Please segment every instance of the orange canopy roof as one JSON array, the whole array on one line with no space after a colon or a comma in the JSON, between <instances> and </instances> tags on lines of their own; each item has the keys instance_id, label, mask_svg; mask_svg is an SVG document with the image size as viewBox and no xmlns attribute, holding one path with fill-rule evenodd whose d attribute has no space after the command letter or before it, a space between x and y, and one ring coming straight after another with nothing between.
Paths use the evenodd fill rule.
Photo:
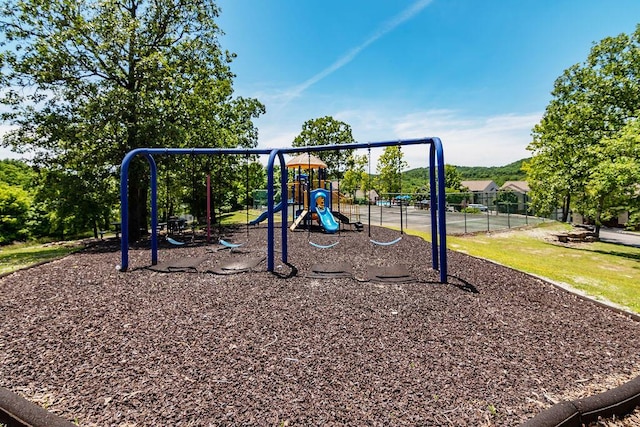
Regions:
<instances>
[{"instance_id":1,"label":"orange canopy roof","mask_svg":"<svg viewBox=\"0 0 640 427\"><path fill-rule=\"evenodd\" d=\"M313 169L323 168L326 169L327 165L322 160L315 156L307 153L303 153L289 160L286 164L287 168L294 168L299 167L307 169L309 168L309 166Z\"/></svg>"}]
</instances>

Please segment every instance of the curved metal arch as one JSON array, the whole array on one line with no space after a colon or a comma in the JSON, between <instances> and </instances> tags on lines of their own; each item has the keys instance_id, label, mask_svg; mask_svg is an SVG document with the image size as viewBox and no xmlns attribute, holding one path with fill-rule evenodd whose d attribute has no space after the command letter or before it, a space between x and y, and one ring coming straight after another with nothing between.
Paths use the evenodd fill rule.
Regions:
<instances>
[{"instance_id":1,"label":"curved metal arch","mask_svg":"<svg viewBox=\"0 0 640 427\"><path fill-rule=\"evenodd\" d=\"M132 160L137 156L142 156L148 161L150 169L151 213L151 264L155 266L158 262L157 215L157 168L153 155L245 155L249 154L270 155L277 153L278 149L240 148L138 148L130 151L123 158L120 169L120 199L121 205L120 209L121 227L121 263L115 267L119 271L127 271L129 264L129 240L128 227L129 215L128 208L129 204L128 195L129 167ZM271 240L267 242L268 257L271 262L271 271L273 271L273 260L275 256L275 251L273 243L273 233L271 233ZM282 258L283 262L287 261L287 252L283 249ZM286 241L286 227L282 227L283 239ZM283 158L281 162L284 167Z\"/></svg>"}]
</instances>

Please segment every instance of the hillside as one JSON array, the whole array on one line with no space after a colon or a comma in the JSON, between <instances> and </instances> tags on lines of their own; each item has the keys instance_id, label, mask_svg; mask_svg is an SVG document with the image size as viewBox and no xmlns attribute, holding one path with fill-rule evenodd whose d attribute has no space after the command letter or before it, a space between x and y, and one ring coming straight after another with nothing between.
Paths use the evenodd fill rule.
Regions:
<instances>
[{"instance_id":1,"label":"hillside","mask_svg":"<svg viewBox=\"0 0 640 427\"><path fill-rule=\"evenodd\" d=\"M475 166L454 166L461 176L463 181L468 180L493 180L499 187L507 181L519 181L526 180L526 175L522 168L523 163L529 159L522 159L504 166L485 167ZM418 188L428 181L428 168L417 168L403 172L403 188L407 189L412 188Z\"/></svg>"},{"instance_id":2,"label":"hillside","mask_svg":"<svg viewBox=\"0 0 640 427\"><path fill-rule=\"evenodd\" d=\"M505 166L491 167L476 167L456 166L456 168L461 175L463 180L493 180L496 184L501 185L506 181L517 181L526 180L526 175L522 168L523 163L529 159L522 159Z\"/></svg>"}]
</instances>

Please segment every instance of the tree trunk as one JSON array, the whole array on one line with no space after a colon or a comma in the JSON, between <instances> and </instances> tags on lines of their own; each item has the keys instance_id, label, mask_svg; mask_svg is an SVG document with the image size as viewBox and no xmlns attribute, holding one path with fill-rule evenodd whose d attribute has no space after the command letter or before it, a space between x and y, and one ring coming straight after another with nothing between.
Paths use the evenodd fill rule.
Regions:
<instances>
[{"instance_id":1,"label":"tree trunk","mask_svg":"<svg viewBox=\"0 0 640 427\"><path fill-rule=\"evenodd\" d=\"M603 209L604 203L604 198L600 197L598 201L597 210L596 208L595 225L595 236L598 240L601 227L601 217Z\"/></svg>"},{"instance_id":2,"label":"tree trunk","mask_svg":"<svg viewBox=\"0 0 640 427\"><path fill-rule=\"evenodd\" d=\"M128 207L129 221L128 225L129 241L139 241L143 230L147 230L147 200L148 178L142 161L134 159L130 165L129 173L128 192L129 202ZM137 52L138 44L136 31L133 27L129 35L127 66L128 70L126 89L129 95L127 110L125 120L127 131L127 142L126 151L140 147L139 142L139 130L138 99L139 82L136 76L137 70ZM128 9L132 22L136 21L138 4L137 0L130 0Z\"/></svg>"},{"instance_id":3,"label":"tree trunk","mask_svg":"<svg viewBox=\"0 0 640 427\"><path fill-rule=\"evenodd\" d=\"M97 220L94 216L92 219L93 229L94 240L98 238L98 231Z\"/></svg>"},{"instance_id":4,"label":"tree trunk","mask_svg":"<svg viewBox=\"0 0 640 427\"><path fill-rule=\"evenodd\" d=\"M567 222L568 220L570 208L570 201L571 195L567 194L564 199L564 201L562 209L562 222Z\"/></svg>"},{"instance_id":5,"label":"tree trunk","mask_svg":"<svg viewBox=\"0 0 640 427\"><path fill-rule=\"evenodd\" d=\"M129 220L128 229L130 241L139 241L143 235L146 235L148 214L147 203L148 198L147 196L149 185L149 177L143 168L142 162L132 162L130 168L128 188L129 196L128 210Z\"/></svg>"}]
</instances>

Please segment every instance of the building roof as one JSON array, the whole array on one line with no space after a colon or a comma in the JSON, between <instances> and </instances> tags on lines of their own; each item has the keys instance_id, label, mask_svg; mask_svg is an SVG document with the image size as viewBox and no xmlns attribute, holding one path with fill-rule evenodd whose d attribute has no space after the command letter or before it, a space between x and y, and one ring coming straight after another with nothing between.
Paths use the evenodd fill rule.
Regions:
<instances>
[{"instance_id":1,"label":"building roof","mask_svg":"<svg viewBox=\"0 0 640 427\"><path fill-rule=\"evenodd\" d=\"M469 191L476 192L494 191L498 188L494 181L490 180L478 180L476 181L461 181L461 186L469 189Z\"/></svg>"},{"instance_id":2,"label":"building roof","mask_svg":"<svg viewBox=\"0 0 640 427\"><path fill-rule=\"evenodd\" d=\"M507 181L501 186L501 190L510 190L522 193L526 193L530 192L530 188L527 182L525 181Z\"/></svg>"},{"instance_id":3,"label":"building roof","mask_svg":"<svg viewBox=\"0 0 640 427\"><path fill-rule=\"evenodd\" d=\"M313 169L323 168L326 169L327 165L322 160L315 156L307 153L303 153L289 160L288 160L286 164L287 168L294 168L299 167L307 169L309 168L309 166Z\"/></svg>"}]
</instances>

